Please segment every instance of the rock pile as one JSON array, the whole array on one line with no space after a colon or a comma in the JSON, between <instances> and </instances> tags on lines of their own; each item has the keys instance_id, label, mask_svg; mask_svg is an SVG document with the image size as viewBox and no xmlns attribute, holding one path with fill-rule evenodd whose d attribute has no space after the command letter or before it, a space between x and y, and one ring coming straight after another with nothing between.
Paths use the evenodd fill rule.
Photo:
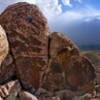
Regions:
<instances>
[{"instance_id":1,"label":"rock pile","mask_svg":"<svg viewBox=\"0 0 100 100\"><path fill-rule=\"evenodd\" d=\"M52 33L50 37L49 32L50 34L48 23L46 19L42 13L36 5L29 4L24 2L20 2L10 6L6 8L6 9L0 16L0 23L2 27L0 25L0 36L1 34L0 41L0 65L1 63L0 70L0 85L1 83L0 92L1 99L9 100L14 99L22 100L72 100L73 97L74 99L75 93L76 91L84 93L91 92L93 91L94 87L95 71L93 66L89 61L88 59L81 55L79 49L73 44L71 40L64 35L56 32ZM18 79L20 81L11 81L9 84L9 81L14 79ZM58 91L63 91L61 90L65 90L65 92L60 92ZM4 38L2 38L2 34L4 34ZM14 92L9 91L14 89ZM7 35L7 37L6 38L5 31ZM33 96L33 94L37 96L37 97ZM10 88L9 90L9 86L10 84ZM69 95L66 94L68 93Z\"/></svg>"}]
</instances>

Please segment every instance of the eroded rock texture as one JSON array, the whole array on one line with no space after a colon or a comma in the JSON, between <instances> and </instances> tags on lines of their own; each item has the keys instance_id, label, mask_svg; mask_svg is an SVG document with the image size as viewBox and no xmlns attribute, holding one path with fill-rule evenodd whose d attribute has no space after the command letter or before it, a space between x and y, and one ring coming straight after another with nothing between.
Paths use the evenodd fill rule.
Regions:
<instances>
[{"instance_id":1,"label":"eroded rock texture","mask_svg":"<svg viewBox=\"0 0 100 100\"><path fill-rule=\"evenodd\" d=\"M16 70L18 78L20 79L24 87L24 88L28 89L33 87L38 88L40 85L41 78L42 76L41 72L45 70L47 68L48 60L48 45L49 29L48 24L46 19L43 15L39 9L36 5L32 5L24 2L21 2L10 6L1 14L0 19L0 23L3 27L7 33L8 38L10 46L11 51L14 57L14 58L16 65Z\"/></svg>"},{"instance_id":2,"label":"eroded rock texture","mask_svg":"<svg viewBox=\"0 0 100 100\"><path fill-rule=\"evenodd\" d=\"M15 69L15 63L14 63L12 55L9 53L2 63L0 67L0 84L3 84L9 81L13 78L14 78L16 74L14 73L16 72Z\"/></svg>"},{"instance_id":3,"label":"eroded rock texture","mask_svg":"<svg viewBox=\"0 0 100 100\"><path fill-rule=\"evenodd\" d=\"M52 58L49 62L48 69L46 74L44 78L43 85L42 87L48 90L49 91L53 92L65 89L66 87L65 80L65 76L62 65L60 63L59 64L55 58L53 60Z\"/></svg>"},{"instance_id":4,"label":"eroded rock texture","mask_svg":"<svg viewBox=\"0 0 100 100\"><path fill-rule=\"evenodd\" d=\"M8 42L5 31L4 30L1 26L0 24L0 67L2 63L6 57L8 53L9 49Z\"/></svg>"},{"instance_id":5,"label":"eroded rock texture","mask_svg":"<svg viewBox=\"0 0 100 100\"><path fill-rule=\"evenodd\" d=\"M53 32L50 39L50 48L49 53L50 51L50 56L51 58L57 56L58 53L67 48L71 48L73 51L72 55L80 55L79 49L74 45L70 39L63 34L57 33L58 32Z\"/></svg>"},{"instance_id":6,"label":"eroded rock texture","mask_svg":"<svg viewBox=\"0 0 100 100\"><path fill-rule=\"evenodd\" d=\"M95 72L93 67L91 63L85 57L81 56L80 52L79 51L75 45L73 44L71 40L70 40L65 36L59 33L55 33L57 32L53 33L52 33L51 37L50 46L50 59L51 59L49 63L49 69L46 74L43 86L46 89L50 91L54 91L64 89L64 87L69 87L75 90L76 90L85 91L83 92L91 91L93 88L93 83L95 76ZM60 71L59 69L60 67Z\"/></svg>"},{"instance_id":7,"label":"eroded rock texture","mask_svg":"<svg viewBox=\"0 0 100 100\"><path fill-rule=\"evenodd\" d=\"M6 82L11 79L11 76L12 78L15 72L15 69L14 64L11 63L13 63L13 59L11 55L9 53L9 46L6 34L3 28L0 26L0 84L2 84Z\"/></svg>"}]
</instances>

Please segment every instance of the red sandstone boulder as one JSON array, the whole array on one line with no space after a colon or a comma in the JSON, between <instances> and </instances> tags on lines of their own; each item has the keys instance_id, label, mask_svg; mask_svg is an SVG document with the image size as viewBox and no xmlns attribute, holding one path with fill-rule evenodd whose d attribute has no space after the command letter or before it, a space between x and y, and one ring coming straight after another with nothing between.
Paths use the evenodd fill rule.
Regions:
<instances>
[{"instance_id":1,"label":"red sandstone boulder","mask_svg":"<svg viewBox=\"0 0 100 100\"><path fill-rule=\"evenodd\" d=\"M0 23L3 27L5 30L7 34L10 46L10 49L13 55L16 65L16 70L18 78L20 79L22 83L24 88L29 89L34 87L35 88L39 88L40 86L42 75L41 73L44 72L47 67L48 63L48 47L49 29L48 24L46 19L43 15L39 9L36 5L29 4L24 2L22 2L10 6L1 14L0 19Z\"/></svg>"},{"instance_id":2,"label":"red sandstone boulder","mask_svg":"<svg viewBox=\"0 0 100 100\"><path fill-rule=\"evenodd\" d=\"M57 33L58 32L54 32L51 34L50 43L50 51L49 49L50 52L49 53L51 58L57 56L57 54L61 51L65 49L63 48L71 48L73 51L73 55L80 55L80 51L79 50L73 43L70 39L63 34Z\"/></svg>"},{"instance_id":3,"label":"red sandstone boulder","mask_svg":"<svg viewBox=\"0 0 100 100\"><path fill-rule=\"evenodd\" d=\"M93 65L90 63L88 59L82 56L81 55L79 51L75 45L65 36L59 33L52 33L51 37L50 46L50 59L51 59L49 63L49 70L48 70L46 75L44 79L45 79L44 82L43 87L48 90L50 91L54 91L64 89L65 87L72 88L74 90L78 90L82 92L85 92L92 91L94 87L94 83L95 73Z\"/></svg>"}]
</instances>

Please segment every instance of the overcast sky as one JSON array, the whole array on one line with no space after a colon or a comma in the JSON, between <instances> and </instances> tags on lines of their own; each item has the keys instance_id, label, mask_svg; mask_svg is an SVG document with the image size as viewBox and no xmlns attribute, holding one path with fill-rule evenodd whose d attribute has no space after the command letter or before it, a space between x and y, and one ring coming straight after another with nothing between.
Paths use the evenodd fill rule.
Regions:
<instances>
[{"instance_id":1,"label":"overcast sky","mask_svg":"<svg viewBox=\"0 0 100 100\"><path fill-rule=\"evenodd\" d=\"M86 44L93 45L91 44L96 45L94 44L99 45L100 43L100 0L0 0L0 13L9 5L17 2L21 2L24 1L38 5L48 20L50 26L51 32L55 32L54 31L63 33L64 34L73 40L73 42L79 45L88 45Z\"/></svg>"}]
</instances>

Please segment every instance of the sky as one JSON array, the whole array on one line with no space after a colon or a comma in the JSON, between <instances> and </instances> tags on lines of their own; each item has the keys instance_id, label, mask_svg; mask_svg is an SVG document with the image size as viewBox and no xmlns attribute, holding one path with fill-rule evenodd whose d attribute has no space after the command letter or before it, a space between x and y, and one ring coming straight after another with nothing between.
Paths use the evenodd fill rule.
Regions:
<instances>
[{"instance_id":1,"label":"sky","mask_svg":"<svg viewBox=\"0 0 100 100\"><path fill-rule=\"evenodd\" d=\"M68 37L77 45L100 45L100 0L0 0L0 13L3 12L6 7L11 4L18 2L27 2L32 3L38 5L40 9L43 13L44 15L48 20L49 25L50 27L50 31L53 32L59 32L64 34Z\"/></svg>"}]
</instances>

